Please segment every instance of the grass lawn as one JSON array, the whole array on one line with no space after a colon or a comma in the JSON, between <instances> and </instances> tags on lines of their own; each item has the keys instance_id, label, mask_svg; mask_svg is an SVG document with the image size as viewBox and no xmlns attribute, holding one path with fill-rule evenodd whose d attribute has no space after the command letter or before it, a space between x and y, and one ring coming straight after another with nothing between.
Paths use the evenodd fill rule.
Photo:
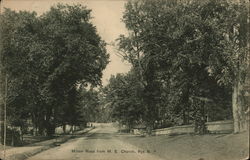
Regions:
<instances>
[{"instance_id":1,"label":"grass lawn","mask_svg":"<svg viewBox=\"0 0 250 160\"><path fill-rule=\"evenodd\" d=\"M48 140L55 138L54 136L46 137L48 136L39 136L25 135L23 138L23 144L21 145L26 145L35 143Z\"/></svg>"},{"instance_id":2,"label":"grass lawn","mask_svg":"<svg viewBox=\"0 0 250 160\"><path fill-rule=\"evenodd\" d=\"M171 136L167 135L157 136L142 137L138 136L122 136L122 140L129 143L134 145L142 149L151 151L151 153L155 154L164 159L175 160L237 160L246 159L249 155L249 132L244 132L237 134L219 134L197 135L179 135Z\"/></svg>"}]
</instances>

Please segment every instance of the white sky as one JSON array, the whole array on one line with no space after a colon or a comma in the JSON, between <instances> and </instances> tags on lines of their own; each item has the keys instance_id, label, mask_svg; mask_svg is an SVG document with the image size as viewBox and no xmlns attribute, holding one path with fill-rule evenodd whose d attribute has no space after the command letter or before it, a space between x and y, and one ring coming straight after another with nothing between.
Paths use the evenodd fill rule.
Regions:
<instances>
[{"instance_id":1,"label":"white sky","mask_svg":"<svg viewBox=\"0 0 250 160\"><path fill-rule=\"evenodd\" d=\"M93 18L92 20L93 24L97 27L98 32L102 38L104 40L108 43L114 42L115 39L121 34L126 34L126 30L125 26L121 21L122 16L124 9L124 5L127 0L2 0L1 8L5 7L10 8L16 10L22 10L35 11L39 14L49 10L51 6L60 3L75 4L79 3L88 7L86 8L92 9L91 14ZM102 81L104 85L106 85L111 74L122 73L127 72L130 68L129 64L122 61L122 59L116 55L115 47L108 45L107 50L110 54L110 62L107 67L104 71Z\"/></svg>"}]
</instances>

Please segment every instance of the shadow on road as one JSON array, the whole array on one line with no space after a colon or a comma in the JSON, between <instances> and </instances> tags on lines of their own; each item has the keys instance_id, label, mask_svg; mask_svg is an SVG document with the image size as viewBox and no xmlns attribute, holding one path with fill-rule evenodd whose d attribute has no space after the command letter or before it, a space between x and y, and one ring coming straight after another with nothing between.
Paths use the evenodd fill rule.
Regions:
<instances>
[{"instance_id":1,"label":"shadow on road","mask_svg":"<svg viewBox=\"0 0 250 160\"><path fill-rule=\"evenodd\" d=\"M112 133L94 133L90 135L89 134L88 139L85 140L92 139L111 139L117 136L116 134Z\"/></svg>"}]
</instances>

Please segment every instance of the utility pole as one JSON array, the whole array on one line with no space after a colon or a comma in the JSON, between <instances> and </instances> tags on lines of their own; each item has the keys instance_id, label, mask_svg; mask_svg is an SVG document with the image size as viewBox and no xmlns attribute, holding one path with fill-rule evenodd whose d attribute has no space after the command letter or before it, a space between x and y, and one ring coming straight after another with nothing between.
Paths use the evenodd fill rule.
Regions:
<instances>
[{"instance_id":1,"label":"utility pole","mask_svg":"<svg viewBox=\"0 0 250 160\"><path fill-rule=\"evenodd\" d=\"M1 59L0 61L0 145L2 145L2 137L3 139L2 134L2 114L3 116L2 111L2 105L4 100L3 97L3 92L2 88L3 90L2 84L3 86L2 79L2 68ZM1 0L0 1L0 16L1 14L1 9L2 5ZM0 57L2 60L1 48L0 50ZM0 41L1 39L1 34L0 36ZM0 159L2 156L1 154Z\"/></svg>"},{"instance_id":2,"label":"utility pole","mask_svg":"<svg viewBox=\"0 0 250 160\"><path fill-rule=\"evenodd\" d=\"M6 158L6 139L7 123L7 110L6 112L7 108L7 80L8 82L7 76L7 72L5 72L5 82L4 81L4 80L2 76L4 75L3 68L2 69L3 65L1 61L0 68L0 74L1 78L0 81L1 85L0 89L1 89L0 93L1 97L0 96L2 103L1 101L0 108L0 114L2 117L2 112L4 112L4 133L3 142L4 140L3 147L3 159L5 160ZM2 118L0 118L0 126L1 142L2 140L2 133L1 128L2 128L1 124L2 122ZM2 1L0 0L0 14L1 16L2 2ZM2 105L4 102L4 111L2 111L2 107L1 103ZM1 52L0 54L0 57L2 61L2 56L3 56ZM3 83L5 83L5 84L5 88L4 90ZM1 40L1 36L0 38ZM0 50L1 51L1 48Z\"/></svg>"},{"instance_id":3,"label":"utility pole","mask_svg":"<svg viewBox=\"0 0 250 160\"><path fill-rule=\"evenodd\" d=\"M7 108L7 87L8 81L7 77L7 73L6 71L5 78L5 97L4 102L5 100L4 105L4 156L3 156L5 160L6 154L6 139L7 125L7 110L6 112Z\"/></svg>"}]
</instances>

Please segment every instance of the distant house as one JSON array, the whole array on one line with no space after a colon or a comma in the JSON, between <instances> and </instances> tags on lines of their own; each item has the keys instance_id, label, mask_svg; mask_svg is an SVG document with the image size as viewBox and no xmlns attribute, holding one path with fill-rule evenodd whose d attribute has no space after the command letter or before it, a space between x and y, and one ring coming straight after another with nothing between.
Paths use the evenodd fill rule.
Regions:
<instances>
[{"instance_id":1,"label":"distant house","mask_svg":"<svg viewBox=\"0 0 250 160\"><path fill-rule=\"evenodd\" d=\"M146 125L144 124L138 124L134 126L132 130L132 133L137 135L141 135L145 133L146 129Z\"/></svg>"}]
</instances>

